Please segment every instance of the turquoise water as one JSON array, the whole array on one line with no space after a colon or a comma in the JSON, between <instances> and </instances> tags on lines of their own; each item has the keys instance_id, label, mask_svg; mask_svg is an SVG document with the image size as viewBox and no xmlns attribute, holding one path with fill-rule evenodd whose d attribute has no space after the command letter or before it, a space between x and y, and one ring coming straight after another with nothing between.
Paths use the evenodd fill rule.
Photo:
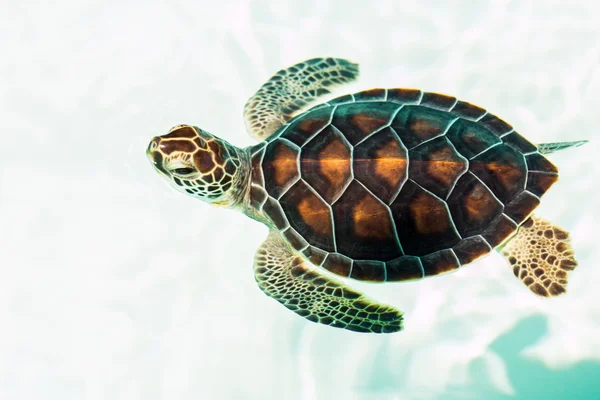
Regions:
<instances>
[{"instance_id":1,"label":"turquoise water","mask_svg":"<svg viewBox=\"0 0 600 400\"><path fill-rule=\"evenodd\" d=\"M600 315L597 231L600 184L598 114L600 107L600 7L596 2L526 1L301 1L145 2L107 0L56 4L5 2L0 20L3 55L0 118L4 127L0 165L0 313L0 399L550 399L600 399ZM361 65L361 80L338 91L336 95L377 87L412 87L449 94L480 105L503 118L534 143L590 139L588 145L551 156L562 177L545 197L537 213L568 230L580 265L570 276L567 294L556 299L535 298L514 275L497 253L452 274L416 282L381 285L350 282L353 287L406 312L405 331L391 335L361 335L306 322L262 294L253 280L252 258L268 229L233 211L214 208L174 191L153 171L144 153L150 139L179 123L195 124L241 147L256 143L245 133L241 110L247 98L276 71L305 59L327 55L347 58Z\"/></svg>"}]
</instances>

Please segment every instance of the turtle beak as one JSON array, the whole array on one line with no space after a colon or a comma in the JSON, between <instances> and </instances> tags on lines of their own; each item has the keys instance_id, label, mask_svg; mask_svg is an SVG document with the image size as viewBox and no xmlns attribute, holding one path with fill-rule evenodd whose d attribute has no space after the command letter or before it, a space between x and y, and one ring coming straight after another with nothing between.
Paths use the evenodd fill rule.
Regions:
<instances>
[{"instance_id":1,"label":"turtle beak","mask_svg":"<svg viewBox=\"0 0 600 400\"><path fill-rule=\"evenodd\" d=\"M162 153L158 150L159 146L160 138L154 137L150 143L146 151L146 155L155 168L160 172L166 176L169 176L168 172L164 169L163 164L163 158Z\"/></svg>"}]
</instances>

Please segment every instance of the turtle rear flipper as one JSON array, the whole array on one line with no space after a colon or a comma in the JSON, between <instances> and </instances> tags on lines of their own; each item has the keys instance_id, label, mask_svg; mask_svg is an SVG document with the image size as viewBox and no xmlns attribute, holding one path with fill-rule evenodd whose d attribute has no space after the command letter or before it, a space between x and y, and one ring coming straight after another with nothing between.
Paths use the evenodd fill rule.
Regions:
<instances>
[{"instance_id":1,"label":"turtle rear flipper","mask_svg":"<svg viewBox=\"0 0 600 400\"><path fill-rule=\"evenodd\" d=\"M268 80L246 103L244 109L244 116L249 134L255 138L262 141L271 135L292 118L294 114L308 106L321 96L330 93L330 89L335 86L354 81L358 76L359 72L358 65L347 60L329 57L311 59L294 65L286 69L281 70Z\"/></svg>"},{"instance_id":2,"label":"turtle rear flipper","mask_svg":"<svg viewBox=\"0 0 600 400\"><path fill-rule=\"evenodd\" d=\"M544 143L536 145L540 154L547 154L559 151L565 149L573 147L579 147L589 142L586 140L579 140L581 141L565 142Z\"/></svg>"},{"instance_id":3,"label":"turtle rear flipper","mask_svg":"<svg viewBox=\"0 0 600 400\"><path fill-rule=\"evenodd\" d=\"M528 220L523 223L516 234L500 251L512 266L514 274L532 291L536 294L544 297L557 296L565 292L568 278L567 273L576 268L577 263L574 257L574 252L570 244L569 234L565 231L549 222L532 215Z\"/></svg>"},{"instance_id":4,"label":"turtle rear flipper","mask_svg":"<svg viewBox=\"0 0 600 400\"><path fill-rule=\"evenodd\" d=\"M402 330L403 317L401 312L392 307L378 303L351 289L342 283L321 273L298 255L292 254L277 231L272 231L256 253L254 267L256 281L265 294L273 298L289 309L311 321L331 326L359 332L390 333Z\"/></svg>"}]
</instances>

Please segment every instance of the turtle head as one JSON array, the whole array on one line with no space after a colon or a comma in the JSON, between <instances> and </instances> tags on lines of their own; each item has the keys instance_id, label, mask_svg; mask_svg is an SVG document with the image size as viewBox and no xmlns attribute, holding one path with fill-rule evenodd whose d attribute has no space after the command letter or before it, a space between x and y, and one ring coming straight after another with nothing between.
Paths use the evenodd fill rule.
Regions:
<instances>
[{"instance_id":1,"label":"turtle head","mask_svg":"<svg viewBox=\"0 0 600 400\"><path fill-rule=\"evenodd\" d=\"M154 137L147 148L147 155L156 170L170 181L175 188L194 197L199 198L207 202L219 205L229 204L234 194L232 188L237 177L240 164L240 150L223 140L197 127L186 125L174 126L166 135Z\"/></svg>"}]
</instances>

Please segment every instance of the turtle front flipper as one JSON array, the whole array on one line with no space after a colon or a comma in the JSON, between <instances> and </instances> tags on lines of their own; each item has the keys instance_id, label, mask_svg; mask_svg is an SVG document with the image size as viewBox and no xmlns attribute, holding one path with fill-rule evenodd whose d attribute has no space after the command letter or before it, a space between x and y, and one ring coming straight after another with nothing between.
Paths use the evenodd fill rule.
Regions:
<instances>
[{"instance_id":1,"label":"turtle front flipper","mask_svg":"<svg viewBox=\"0 0 600 400\"><path fill-rule=\"evenodd\" d=\"M291 252L277 231L271 231L268 237L257 251L254 263L255 278L260 288L268 295L299 315L311 321L359 332L390 333L402 330L403 317L401 312L392 307L374 302L335 279L324 275L302 258Z\"/></svg>"},{"instance_id":2,"label":"turtle front flipper","mask_svg":"<svg viewBox=\"0 0 600 400\"><path fill-rule=\"evenodd\" d=\"M566 292L567 276L568 271L574 270L577 265L570 242L569 234L546 220L533 216L522 224L517 233L499 252L509 261L515 275L532 291L536 294L545 297L556 296Z\"/></svg>"},{"instance_id":3,"label":"turtle front flipper","mask_svg":"<svg viewBox=\"0 0 600 400\"><path fill-rule=\"evenodd\" d=\"M350 82L356 79L359 73L358 65L343 59L331 58L316 58L299 63L278 72L261 87L247 102L244 108L244 115L247 130L251 136L259 140L263 140L270 136L284 124L292 118L293 114L315 100L320 96L329 93L332 86Z\"/></svg>"}]
</instances>

